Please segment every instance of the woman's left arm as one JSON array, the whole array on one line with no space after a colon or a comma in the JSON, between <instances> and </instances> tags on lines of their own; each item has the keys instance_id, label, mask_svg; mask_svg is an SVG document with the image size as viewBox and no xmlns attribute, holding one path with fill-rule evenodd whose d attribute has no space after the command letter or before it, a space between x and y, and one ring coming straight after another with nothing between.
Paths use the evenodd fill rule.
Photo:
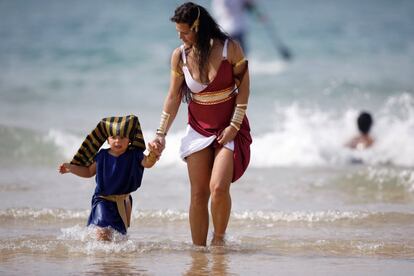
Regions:
<instances>
[{"instance_id":1,"label":"woman's left arm","mask_svg":"<svg viewBox=\"0 0 414 276\"><path fill-rule=\"evenodd\" d=\"M229 126L224 129L222 133L218 136L217 140L219 144L223 145L232 140L236 137L237 133L240 129L247 107L250 90L250 84L247 59L245 59L244 54L242 49L238 43L232 40L231 39L228 50L228 58L230 62L233 66L233 74L235 77L236 86L238 87L238 93L236 97L236 104L235 108L234 113Z\"/></svg>"},{"instance_id":2,"label":"woman's left arm","mask_svg":"<svg viewBox=\"0 0 414 276\"><path fill-rule=\"evenodd\" d=\"M229 49L228 56L229 60L233 66L233 73L236 79L236 84L238 88L238 92L236 100L236 104L248 104L248 102L250 91L250 83L249 74L248 63L240 44L232 40L231 40L229 45Z\"/></svg>"}]
</instances>

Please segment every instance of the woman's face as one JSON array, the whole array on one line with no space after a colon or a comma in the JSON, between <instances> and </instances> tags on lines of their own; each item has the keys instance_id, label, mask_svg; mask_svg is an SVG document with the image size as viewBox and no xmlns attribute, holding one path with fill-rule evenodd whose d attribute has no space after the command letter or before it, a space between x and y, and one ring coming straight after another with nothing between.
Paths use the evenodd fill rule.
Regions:
<instances>
[{"instance_id":1,"label":"woman's face","mask_svg":"<svg viewBox=\"0 0 414 276\"><path fill-rule=\"evenodd\" d=\"M184 44L186 48L189 47L190 47L195 43L196 39L196 32L195 32L191 30L189 25L185 23L176 23L176 29L178 33L179 38L181 39Z\"/></svg>"}]
</instances>

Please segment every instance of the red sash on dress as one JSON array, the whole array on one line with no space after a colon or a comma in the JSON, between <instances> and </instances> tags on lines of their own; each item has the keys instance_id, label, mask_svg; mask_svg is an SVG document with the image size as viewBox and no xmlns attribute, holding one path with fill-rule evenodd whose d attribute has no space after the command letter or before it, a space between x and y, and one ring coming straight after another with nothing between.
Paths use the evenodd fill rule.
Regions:
<instances>
[{"instance_id":1,"label":"red sash on dress","mask_svg":"<svg viewBox=\"0 0 414 276\"><path fill-rule=\"evenodd\" d=\"M235 95L227 101L215 104L200 104L193 101L190 101L188 105L188 116L190 126L196 131L204 136L208 137L214 135L219 135L230 123L235 106ZM234 152L233 156L234 162L234 168L232 182L234 182L241 177L247 168L250 160L250 144L253 142L250 134L250 128L247 116L245 116L238 132L234 140ZM227 60L223 60L215 78L201 93L205 93L219 91L235 85L233 74L232 66ZM221 147L216 140L212 147Z\"/></svg>"}]
</instances>

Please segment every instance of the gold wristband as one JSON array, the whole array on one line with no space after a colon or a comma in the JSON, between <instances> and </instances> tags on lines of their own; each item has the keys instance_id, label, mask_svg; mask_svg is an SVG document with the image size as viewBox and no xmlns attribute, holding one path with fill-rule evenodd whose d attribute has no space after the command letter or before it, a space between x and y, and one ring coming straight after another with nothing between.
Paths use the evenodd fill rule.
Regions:
<instances>
[{"instance_id":1,"label":"gold wristband","mask_svg":"<svg viewBox=\"0 0 414 276\"><path fill-rule=\"evenodd\" d=\"M234 127L238 132L240 129L241 128L237 126L234 122L230 122L230 126Z\"/></svg>"},{"instance_id":2,"label":"gold wristband","mask_svg":"<svg viewBox=\"0 0 414 276\"><path fill-rule=\"evenodd\" d=\"M150 151L147 157L147 158L151 165L154 165L157 161L157 157L155 153L151 151Z\"/></svg>"},{"instance_id":3,"label":"gold wristband","mask_svg":"<svg viewBox=\"0 0 414 276\"><path fill-rule=\"evenodd\" d=\"M166 135L167 131L166 130L168 125L169 117L170 119L170 114L164 111L163 110L161 116L160 120L160 124L159 127L156 132L158 134Z\"/></svg>"},{"instance_id":4,"label":"gold wristband","mask_svg":"<svg viewBox=\"0 0 414 276\"><path fill-rule=\"evenodd\" d=\"M241 107L237 105L235 108L231 121L240 125L242 124L244 116L245 116L246 109Z\"/></svg>"},{"instance_id":5,"label":"gold wristband","mask_svg":"<svg viewBox=\"0 0 414 276\"><path fill-rule=\"evenodd\" d=\"M156 130L156 135L166 136L168 134L159 129Z\"/></svg>"}]
</instances>

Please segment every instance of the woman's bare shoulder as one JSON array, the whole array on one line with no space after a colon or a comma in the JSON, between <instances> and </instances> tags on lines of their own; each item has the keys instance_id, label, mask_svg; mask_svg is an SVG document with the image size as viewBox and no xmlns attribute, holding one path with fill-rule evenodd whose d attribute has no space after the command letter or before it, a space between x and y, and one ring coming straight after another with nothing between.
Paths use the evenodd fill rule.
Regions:
<instances>
[{"instance_id":1,"label":"woman's bare shoulder","mask_svg":"<svg viewBox=\"0 0 414 276\"><path fill-rule=\"evenodd\" d=\"M171 64L172 64L176 65L180 63L181 59L181 47L178 47L174 49L171 55Z\"/></svg>"},{"instance_id":2,"label":"woman's bare shoulder","mask_svg":"<svg viewBox=\"0 0 414 276\"><path fill-rule=\"evenodd\" d=\"M238 42L232 39L229 39L228 52L228 59L234 64L244 58L244 54L243 50Z\"/></svg>"}]
</instances>

